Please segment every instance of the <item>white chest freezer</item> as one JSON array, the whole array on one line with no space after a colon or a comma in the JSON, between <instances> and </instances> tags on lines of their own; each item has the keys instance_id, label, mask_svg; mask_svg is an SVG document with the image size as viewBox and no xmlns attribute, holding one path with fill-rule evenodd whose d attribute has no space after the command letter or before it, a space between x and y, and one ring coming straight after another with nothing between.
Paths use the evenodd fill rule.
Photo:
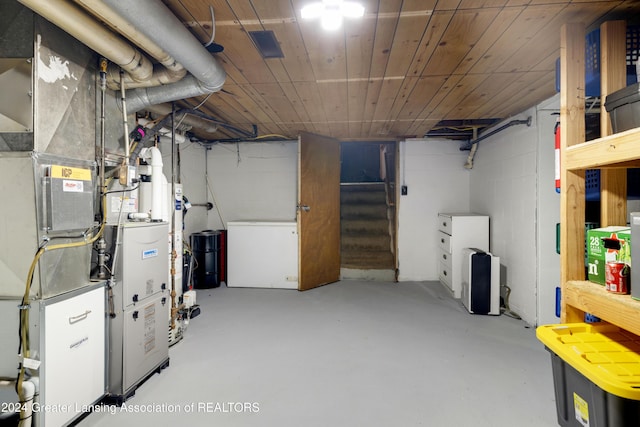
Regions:
<instances>
[{"instance_id":1,"label":"white chest freezer","mask_svg":"<svg viewBox=\"0 0 640 427\"><path fill-rule=\"evenodd\" d=\"M228 231L227 260L228 270L227 287L247 287L293 289L298 289L298 240L297 223L293 221L236 221L227 223Z\"/></svg>"}]
</instances>

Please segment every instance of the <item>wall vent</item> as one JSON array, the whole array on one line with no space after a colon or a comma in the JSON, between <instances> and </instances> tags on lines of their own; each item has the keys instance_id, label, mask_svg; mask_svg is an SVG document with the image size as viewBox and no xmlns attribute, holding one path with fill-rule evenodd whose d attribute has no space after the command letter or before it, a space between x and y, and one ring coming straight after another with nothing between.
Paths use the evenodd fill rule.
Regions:
<instances>
[{"instance_id":1,"label":"wall vent","mask_svg":"<svg viewBox=\"0 0 640 427\"><path fill-rule=\"evenodd\" d=\"M250 36L263 58L284 58L284 55L277 40L273 31L269 30L263 31L250 31L248 32Z\"/></svg>"}]
</instances>

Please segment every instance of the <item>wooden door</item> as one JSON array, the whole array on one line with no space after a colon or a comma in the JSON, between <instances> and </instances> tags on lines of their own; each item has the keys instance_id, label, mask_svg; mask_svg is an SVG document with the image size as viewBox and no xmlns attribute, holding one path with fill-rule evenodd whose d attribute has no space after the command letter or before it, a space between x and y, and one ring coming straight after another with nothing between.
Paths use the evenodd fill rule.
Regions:
<instances>
[{"instance_id":1,"label":"wooden door","mask_svg":"<svg viewBox=\"0 0 640 427\"><path fill-rule=\"evenodd\" d=\"M340 142L332 138L302 132L299 138L299 159L298 206L297 217L299 237L299 290L307 290L339 280L340 271Z\"/></svg>"}]
</instances>

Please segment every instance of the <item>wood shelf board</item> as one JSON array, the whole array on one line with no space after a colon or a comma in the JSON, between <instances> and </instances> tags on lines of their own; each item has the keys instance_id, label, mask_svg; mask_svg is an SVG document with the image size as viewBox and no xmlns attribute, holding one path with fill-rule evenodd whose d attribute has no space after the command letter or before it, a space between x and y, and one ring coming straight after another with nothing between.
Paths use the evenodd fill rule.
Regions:
<instances>
[{"instance_id":1,"label":"wood shelf board","mask_svg":"<svg viewBox=\"0 0 640 427\"><path fill-rule=\"evenodd\" d=\"M566 148L565 156L562 160L568 170L591 169L603 167L610 168L615 168L617 164L621 167L628 167L629 163L640 159L640 150L637 148L640 141L640 128L633 129L590 141L572 146Z\"/></svg>"},{"instance_id":2,"label":"wood shelf board","mask_svg":"<svg viewBox=\"0 0 640 427\"><path fill-rule=\"evenodd\" d=\"M587 281L569 281L563 286L562 295L565 304L596 316L603 320L627 330L637 335L640 335L640 301L634 300L628 295L624 295L614 294L607 291L604 286Z\"/></svg>"}]
</instances>

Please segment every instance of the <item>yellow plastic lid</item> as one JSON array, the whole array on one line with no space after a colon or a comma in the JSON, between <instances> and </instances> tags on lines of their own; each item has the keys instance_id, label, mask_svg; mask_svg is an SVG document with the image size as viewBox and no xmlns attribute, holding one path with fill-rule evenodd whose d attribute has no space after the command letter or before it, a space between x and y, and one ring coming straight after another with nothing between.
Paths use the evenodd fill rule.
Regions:
<instances>
[{"instance_id":1,"label":"yellow plastic lid","mask_svg":"<svg viewBox=\"0 0 640 427\"><path fill-rule=\"evenodd\" d=\"M607 324L569 323L569 324L543 325L536 328L536 336L547 347L567 363L603 390L620 397L635 400L640 400L640 337L613 325Z\"/></svg>"}]
</instances>

